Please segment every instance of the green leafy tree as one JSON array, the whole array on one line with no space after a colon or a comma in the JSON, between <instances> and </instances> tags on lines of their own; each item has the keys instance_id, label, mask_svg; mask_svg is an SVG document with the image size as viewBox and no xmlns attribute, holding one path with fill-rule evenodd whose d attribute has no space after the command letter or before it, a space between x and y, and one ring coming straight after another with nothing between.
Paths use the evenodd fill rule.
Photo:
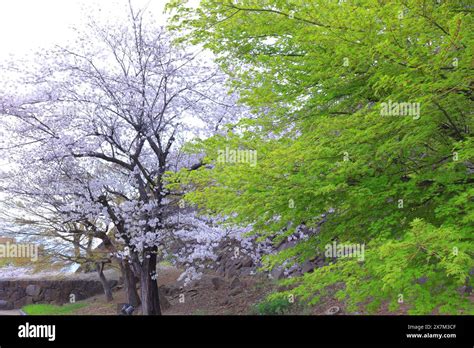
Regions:
<instances>
[{"instance_id":1,"label":"green leafy tree","mask_svg":"<svg viewBox=\"0 0 474 348\"><path fill-rule=\"evenodd\" d=\"M345 285L336 295L346 301L352 310L361 305L373 312L387 303L393 311L403 302L412 313L474 313L473 303L467 297L474 279L474 153L472 105L473 80L472 9L464 1L382 0L313 0L234 1L202 0L198 8L189 7L186 1L174 0L167 7L173 14L171 27L185 33L181 39L202 44L214 52L223 68L233 79L233 86L258 117L229 127L227 133L190 144L188 151L206 153L205 165L195 172L181 172L174 182L194 185L194 190L186 198L212 213L233 216L234 223L253 224L253 233L278 242L292 234L299 225L318 226L328 211L319 233L299 242L294 248L267 257L265 265L270 268L283 263L300 262L321 254L329 242L365 244L365 261L361 262L354 258L342 258L303 277L284 281L299 298L315 304L335 283ZM257 165L235 161L221 161L218 156L226 149L257 150Z\"/></svg>"}]
</instances>

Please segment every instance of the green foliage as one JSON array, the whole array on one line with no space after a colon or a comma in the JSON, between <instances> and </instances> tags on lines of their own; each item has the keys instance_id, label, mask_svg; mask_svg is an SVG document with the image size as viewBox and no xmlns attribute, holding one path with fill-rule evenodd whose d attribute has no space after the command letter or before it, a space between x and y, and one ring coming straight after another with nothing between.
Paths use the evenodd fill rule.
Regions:
<instances>
[{"instance_id":1,"label":"green foliage","mask_svg":"<svg viewBox=\"0 0 474 348\"><path fill-rule=\"evenodd\" d=\"M279 315L284 314L288 312L292 304L288 300L288 298L279 294L273 294L268 297L259 303L255 304L255 310L257 314L264 315Z\"/></svg>"},{"instance_id":2,"label":"green foliage","mask_svg":"<svg viewBox=\"0 0 474 348\"><path fill-rule=\"evenodd\" d=\"M9 258L4 257L0 258L0 268L4 267L13 266L20 267L24 266L28 266L31 264L31 260L26 258Z\"/></svg>"},{"instance_id":3,"label":"green foliage","mask_svg":"<svg viewBox=\"0 0 474 348\"><path fill-rule=\"evenodd\" d=\"M302 279L291 279L283 281L286 286L297 285L287 292L313 304L326 294L329 287L334 284L345 283L345 288L337 293L338 300L347 300L348 311L355 311L359 305L364 305L370 313L377 310L382 303L388 303L391 310L396 311L401 303L408 305L410 314L474 314L474 305L465 294L459 294L458 288L465 286L474 286L473 278L465 278L469 271L474 265L473 259L470 255L472 244L462 241L460 232L449 228L437 228L420 220L415 220L403 239L397 240L381 238L375 239L368 245L364 262L359 262L355 259L342 259L337 262L304 275Z\"/></svg>"},{"instance_id":4,"label":"green foliage","mask_svg":"<svg viewBox=\"0 0 474 348\"><path fill-rule=\"evenodd\" d=\"M391 310L396 310L400 293L412 313L472 313L472 303L459 293L459 287L472 285L474 261L474 143L472 41L472 16L467 4L461 1L383 0L312 1L202 0L199 9L188 8L185 1L170 2L169 9L175 12L171 27L187 33L182 39L202 44L216 54L223 69L233 77L233 87L241 94L241 101L251 107L257 117L235 125L225 134L190 144L187 151L205 153L205 162L214 165L196 171L179 173L172 182L195 189L186 198L209 213L233 216L233 223L254 225L254 233L263 239L269 237L277 242L291 234L297 225L317 226L331 207L336 211L327 217L319 234L277 255L269 255L265 261L268 269L286 261L294 262L309 259L321 253L330 241L360 243L366 246L365 261L341 259L299 279L291 280L299 295L317 302L331 284L344 283L346 289L337 294L353 307L364 306L373 311L389 301ZM226 148L258 150L258 165L253 167L245 163L220 163L217 153ZM388 115L384 112L391 103L409 103L411 112Z\"/></svg>"},{"instance_id":5,"label":"green foliage","mask_svg":"<svg viewBox=\"0 0 474 348\"><path fill-rule=\"evenodd\" d=\"M71 314L77 310L87 306L87 303L73 303L71 304L66 304L61 306L46 304L32 304L24 306L22 309L27 315L66 315Z\"/></svg>"}]
</instances>

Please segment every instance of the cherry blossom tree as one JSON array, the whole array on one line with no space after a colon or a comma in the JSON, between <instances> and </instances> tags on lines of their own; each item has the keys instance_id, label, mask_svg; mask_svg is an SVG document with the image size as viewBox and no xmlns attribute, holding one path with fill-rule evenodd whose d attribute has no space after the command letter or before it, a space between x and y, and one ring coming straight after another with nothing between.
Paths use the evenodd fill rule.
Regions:
<instances>
[{"instance_id":1,"label":"cherry blossom tree","mask_svg":"<svg viewBox=\"0 0 474 348\"><path fill-rule=\"evenodd\" d=\"M9 171L10 178L1 182L0 189L7 198L3 201L1 218L20 228L15 231L15 235L25 238L40 238L45 253L56 259L79 264L85 269L89 269L92 265L96 269L108 301L112 301L112 294L109 283L104 274L104 265L116 260L121 266L123 278L128 280L126 268L122 264L128 261L117 256L120 245L114 242L111 230L112 226L102 214L81 210L77 202L91 200L90 188L94 183L92 176L70 161L50 162L35 161L27 167L28 171L24 171L24 166ZM129 302L135 305L139 303L135 288L126 285ZM30 152L23 152L27 157Z\"/></svg>"},{"instance_id":2,"label":"cherry blossom tree","mask_svg":"<svg viewBox=\"0 0 474 348\"><path fill-rule=\"evenodd\" d=\"M189 157L181 152L181 145L193 137L205 137L222 131L222 125L238 118L243 110L235 105L236 97L226 92L226 79L200 48L185 49L173 43L173 37L147 17L144 10L134 10L131 5L127 22L104 26L92 20L86 33L77 32L77 42L38 55L38 66L28 70L20 64L18 81L3 86L0 101L0 112L9 128L10 136L1 147L7 151L16 169L24 174L23 183L28 183L27 176L41 176L44 180L40 187L54 196L67 197L61 189L71 190L67 204L61 204L61 215L70 217L71 221L100 221L103 226L113 225L115 238L126 246L124 253L140 280L142 310L144 314L161 314L155 268L159 254L172 233L166 224L176 213L176 206L182 193L172 191L166 187L166 171L187 168L191 171L203 165L198 158ZM66 174L68 186L60 188L56 177ZM80 180L87 176L87 186ZM38 172L37 163L41 163L42 171Z\"/></svg>"}]
</instances>

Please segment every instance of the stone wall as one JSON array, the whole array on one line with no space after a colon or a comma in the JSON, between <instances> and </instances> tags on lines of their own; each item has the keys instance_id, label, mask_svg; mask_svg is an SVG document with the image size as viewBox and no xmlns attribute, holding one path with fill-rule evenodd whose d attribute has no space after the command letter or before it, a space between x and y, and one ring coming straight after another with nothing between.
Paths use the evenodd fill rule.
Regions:
<instances>
[{"instance_id":1,"label":"stone wall","mask_svg":"<svg viewBox=\"0 0 474 348\"><path fill-rule=\"evenodd\" d=\"M76 301L84 299L98 294L103 293L103 287L99 281L91 280L0 280L0 309L18 309L25 305L35 303L58 304L70 303L71 294L73 294ZM113 280L111 285L115 286L117 281Z\"/></svg>"},{"instance_id":2,"label":"stone wall","mask_svg":"<svg viewBox=\"0 0 474 348\"><path fill-rule=\"evenodd\" d=\"M217 256L216 263L210 266L221 276L230 279L234 277L247 276L256 274L261 265L256 263L248 254L240 253L237 257L234 250L239 249L240 242L234 239L225 239L219 243L216 252ZM323 256L319 256L308 260L300 264L293 265L289 270L282 267L276 267L269 272L267 272L271 278L278 280L290 276L300 276L322 266L327 263ZM274 247L273 252L278 252L294 246L297 243L293 241L285 241Z\"/></svg>"}]
</instances>

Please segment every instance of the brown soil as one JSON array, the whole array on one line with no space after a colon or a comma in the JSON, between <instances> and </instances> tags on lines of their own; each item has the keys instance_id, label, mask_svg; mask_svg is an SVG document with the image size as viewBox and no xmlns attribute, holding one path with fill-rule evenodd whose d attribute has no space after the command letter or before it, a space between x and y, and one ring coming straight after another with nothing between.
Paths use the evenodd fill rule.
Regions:
<instances>
[{"instance_id":1,"label":"brown soil","mask_svg":"<svg viewBox=\"0 0 474 348\"><path fill-rule=\"evenodd\" d=\"M272 284L259 277L244 277L240 278L242 286L241 291L234 293L230 286L231 280L227 280L226 284L216 290L211 281L213 274L208 274L194 287L190 290L184 289L183 293L178 293L170 299L171 307L163 313L166 315L184 315L188 314L201 315L244 315L253 314L253 305L267 296L272 290Z\"/></svg>"},{"instance_id":2,"label":"brown soil","mask_svg":"<svg viewBox=\"0 0 474 348\"><path fill-rule=\"evenodd\" d=\"M241 278L242 286L242 292L235 294L231 294L230 284L232 280L226 280L226 284L220 288L216 290L211 281L215 274L209 273L204 276L202 280L195 285L177 292L172 296L167 297L171 305L171 307L163 311L163 315L237 315L252 314L252 308L253 304L258 302L272 291L271 283L267 280L257 277L251 277ZM74 312L74 315L117 315L117 305L126 302L126 297L123 289L119 289L113 292L114 300L108 304L105 300L104 295L97 295L82 301L91 305L80 309ZM170 286L175 284L182 271L170 268L161 271L158 282L159 286L165 285Z\"/></svg>"},{"instance_id":3,"label":"brown soil","mask_svg":"<svg viewBox=\"0 0 474 348\"><path fill-rule=\"evenodd\" d=\"M105 295L97 295L82 301L77 301L87 303L92 305L80 309L74 312L75 315L117 315L117 306L122 303L126 303L126 295L123 289L120 287L113 292L113 302L105 302ZM161 269L160 270L159 285L170 285L176 283L181 271L172 267L166 267Z\"/></svg>"}]
</instances>

